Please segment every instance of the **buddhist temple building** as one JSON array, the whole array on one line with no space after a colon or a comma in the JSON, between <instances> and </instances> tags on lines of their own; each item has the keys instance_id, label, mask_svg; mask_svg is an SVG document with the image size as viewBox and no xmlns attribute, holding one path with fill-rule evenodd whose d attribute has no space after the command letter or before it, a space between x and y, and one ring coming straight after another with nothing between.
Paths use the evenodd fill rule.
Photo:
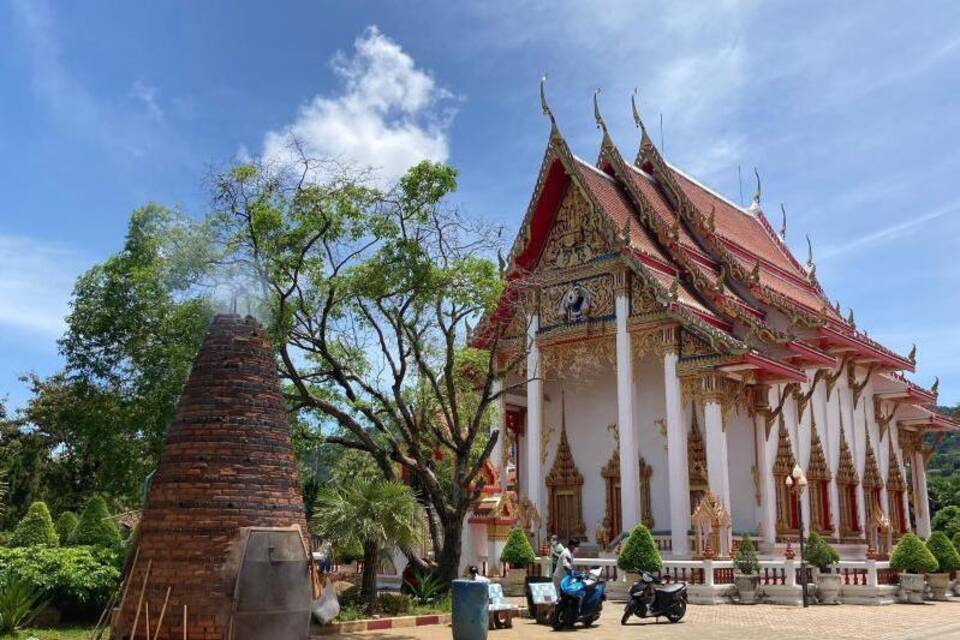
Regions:
<instances>
[{"instance_id":1,"label":"buddhist temple building","mask_svg":"<svg viewBox=\"0 0 960 640\"><path fill-rule=\"evenodd\" d=\"M474 334L474 343L494 345L501 363L520 362L501 382L512 390L501 397L500 439L493 455L502 486L536 508L536 542L553 533L599 547L641 522L651 528L666 558L693 558L697 538L693 517L704 500L696 531L710 532L729 521L733 536L750 534L761 540L761 553L779 553L799 536L800 522L832 540L844 558L865 558L909 530L928 537L931 528L925 469L933 437L960 427L936 410L937 384L925 389L904 376L915 371L917 349L902 355L870 338L821 288L812 254L800 262L785 244L785 226L776 232L765 214L759 187L749 207L738 206L665 161L648 134L634 104L639 143L635 158L624 157L610 136L595 101L595 116L602 140L595 163L572 154L544 98L551 131L531 201L505 266L506 288L499 305ZM808 482L800 494L785 482L798 465Z\"/></svg>"}]
</instances>

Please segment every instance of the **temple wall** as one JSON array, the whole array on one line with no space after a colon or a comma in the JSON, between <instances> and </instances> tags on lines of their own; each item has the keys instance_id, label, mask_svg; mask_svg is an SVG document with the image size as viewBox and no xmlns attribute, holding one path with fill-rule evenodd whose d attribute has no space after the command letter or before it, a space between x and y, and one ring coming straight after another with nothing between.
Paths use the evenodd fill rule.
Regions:
<instances>
[{"instance_id":1,"label":"temple wall","mask_svg":"<svg viewBox=\"0 0 960 640\"><path fill-rule=\"evenodd\" d=\"M669 473L667 463L666 436L661 431L659 420L665 419L665 397L662 362L659 356L647 355L635 363L634 371L637 401L635 406L638 435L637 439L639 454L652 467L651 486L651 504L655 531L666 531L670 529Z\"/></svg>"},{"instance_id":2,"label":"temple wall","mask_svg":"<svg viewBox=\"0 0 960 640\"><path fill-rule=\"evenodd\" d=\"M742 408L740 412L733 411L726 417L725 424L728 441L728 472L730 491L730 508L733 521L733 529L737 532L756 531L758 520L756 509L755 488L752 471L754 463L753 421Z\"/></svg>"}]
</instances>

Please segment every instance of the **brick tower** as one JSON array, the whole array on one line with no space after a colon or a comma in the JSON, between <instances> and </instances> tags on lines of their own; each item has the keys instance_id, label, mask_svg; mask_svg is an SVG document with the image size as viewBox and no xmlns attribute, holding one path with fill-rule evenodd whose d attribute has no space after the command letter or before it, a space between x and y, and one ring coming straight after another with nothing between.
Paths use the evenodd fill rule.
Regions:
<instances>
[{"instance_id":1,"label":"brick tower","mask_svg":"<svg viewBox=\"0 0 960 640\"><path fill-rule=\"evenodd\" d=\"M238 630L238 575L241 565L252 558L252 531L283 529L300 560L294 580L310 585L309 569L305 569L309 543L285 405L278 382L270 341L263 328L253 318L219 314L213 321L189 376L167 436L158 468L152 480L139 531L139 554L128 578L126 595L114 617L113 639L146 638L145 604L149 604L150 634L164 640L222 640L247 635ZM278 544L261 545L269 559L260 566L279 566L274 555ZM273 585L272 592L294 591L302 604L302 586L297 582L293 587ZM170 594L161 625L159 618L168 589ZM275 611L280 605L275 601L268 603Z\"/></svg>"}]
</instances>

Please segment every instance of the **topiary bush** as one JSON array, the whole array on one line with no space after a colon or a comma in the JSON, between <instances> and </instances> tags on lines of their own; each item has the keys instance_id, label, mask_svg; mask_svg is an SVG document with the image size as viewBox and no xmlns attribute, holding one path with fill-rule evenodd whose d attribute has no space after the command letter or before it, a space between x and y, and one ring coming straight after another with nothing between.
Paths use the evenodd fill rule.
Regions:
<instances>
[{"instance_id":1,"label":"topiary bush","mask_svg":"<svg viewBox=\"0 0 960 640\"><path fill-rule=\"evenodd\" d=\"M93 496L86 504L79 517L79 521L70 540L71 545L84 546L99 546L115 548L120 545L121 540L117 524L111 517L105 501L101 496Z\"/></svg>"},{"instance_id":2,"label":"topiary bush","mask_svg":"<svg viewBox=\"0 0 960 640\"><path fill-rule=\"evenodd\" d=\"M934 531L926 543L926 547L938 562L938 571L942 573L949 573L960 570L960 555L946 534L941 531Z\"/></svg>"},{"instance_id":3,"label":"topiary bush","mask_svg":"<svg viewBox=\"0 0 960 640\"><path fill-rule=\"evenodd\" d=\"M750 536L745 536L740 543L734 562L736 568L742 575L752 575L758 573L760 568L757 558L756 549Z\"/></svg>"},{"instance_id":4,"label":"topiary bush","mask_svg":"<svg viewBox=\"0 0 960 640\"><path fill-rule=\"evenodd\" d=\"M938 566L937 560L916 534L908 533L903 535L893 550L890 561L890 567L902 572L916 574L937 572Z\"/></svg>"},{"instance_id":5,"label":"topiary bush","mask_svg":"<svg viewBox=\"0 0 960 640\"><path fill-rule=\"evenodd\" d=\"M948 537L953 537L960 533L960 506L950 505L940 509L934 514L931 525L933 531L944 531Z\"/></svg>"},{"instance_id":6,"label":"topiary bush","mask_svg":"<svg viewBox=\"0 0 960 640\"><path fill-rule=\"evenodd\" d=\"M624 544L617 561L618 568L633 573L661 571L662 565L662 560L652 535L647 527L642 524L638 524L633 529Z\"/></svg>"},{"instance_id":7,"label":"topiary bush","mask_svg":"<svg viewBox=\"0 0 960 640\"><path fill-rule=\"evenodd\" d=\"M78 516L74 513L70 511L64 511L58 518L55 526L62 545L68 545L79 522Z\"/></svg>"},{"instance_id":8,"label":"topiary bush","mask_svg":"<svg viewBox=\"0 0 960 640\"><path fill-rule=\"evenodd\" d=\"M54 547L59 545L59 537L46 504L40 500L32 504L23 519L19 522L12 535L8 546L13 547L46 546Z\"/></svg>"},{"instance_id":9,"label":"topiary bush","mask_svg":"<svg viewBox=\"0 0 960 640\"><path fill-rule=\"evenodd\" d=\"M512 568L525 568L536 560L536 555L524 531L519 527L514 527L509 534L507 541L501 554L501 561L507 564Z\"/></svg>"},{"instance_id":10,"label":"topiary bush","mask_svg":"<svg viewBox=\"0 0 960 640\"><path fill-rule=\"evenodd\" d=\"M835 548L816 532L812 531L809 535L808 540L805 546L805 560L818 568L821 572L825 572L833 565L839 562L839 555Z\"/></svg>"}]
</instances>

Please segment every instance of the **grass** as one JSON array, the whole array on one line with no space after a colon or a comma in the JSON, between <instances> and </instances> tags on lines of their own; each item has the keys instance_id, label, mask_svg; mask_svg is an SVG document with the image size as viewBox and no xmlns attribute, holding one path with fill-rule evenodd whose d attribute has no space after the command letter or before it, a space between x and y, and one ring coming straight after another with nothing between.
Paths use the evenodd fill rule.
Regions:
<instances>
[{"instance_id":1,"label":"grass","mask_svg":"<svg viewBox=\"0 0 960 640\"><path fill-rule=\"evenodd\" d=\"M427 604L415 604L405 613L396 614L397 617L402 616L411 616L426 615L438 613L449 613L452 609L452 601L450 595L448 594L435 602ZM342 604L340 613L335 620L338 622L343 622L367 619L372 618L358 604L350 603L348 604ZM383 617L396 617L383 615Z\"/></svg>"},{"instance_id":2,"label":"grass","mask_svg":"<svg viewBox=\"0 0 960 640\"><path fill-rule=\"evenodd\" d=\"M17 636L7 636L10 638L17 638L17 640L25 640L32 637L38 638L38 640L88 640L92 632L92 626L85 626L81 627L53 628L30 628L19 631Z\"/></svg>"}]
</instances>

